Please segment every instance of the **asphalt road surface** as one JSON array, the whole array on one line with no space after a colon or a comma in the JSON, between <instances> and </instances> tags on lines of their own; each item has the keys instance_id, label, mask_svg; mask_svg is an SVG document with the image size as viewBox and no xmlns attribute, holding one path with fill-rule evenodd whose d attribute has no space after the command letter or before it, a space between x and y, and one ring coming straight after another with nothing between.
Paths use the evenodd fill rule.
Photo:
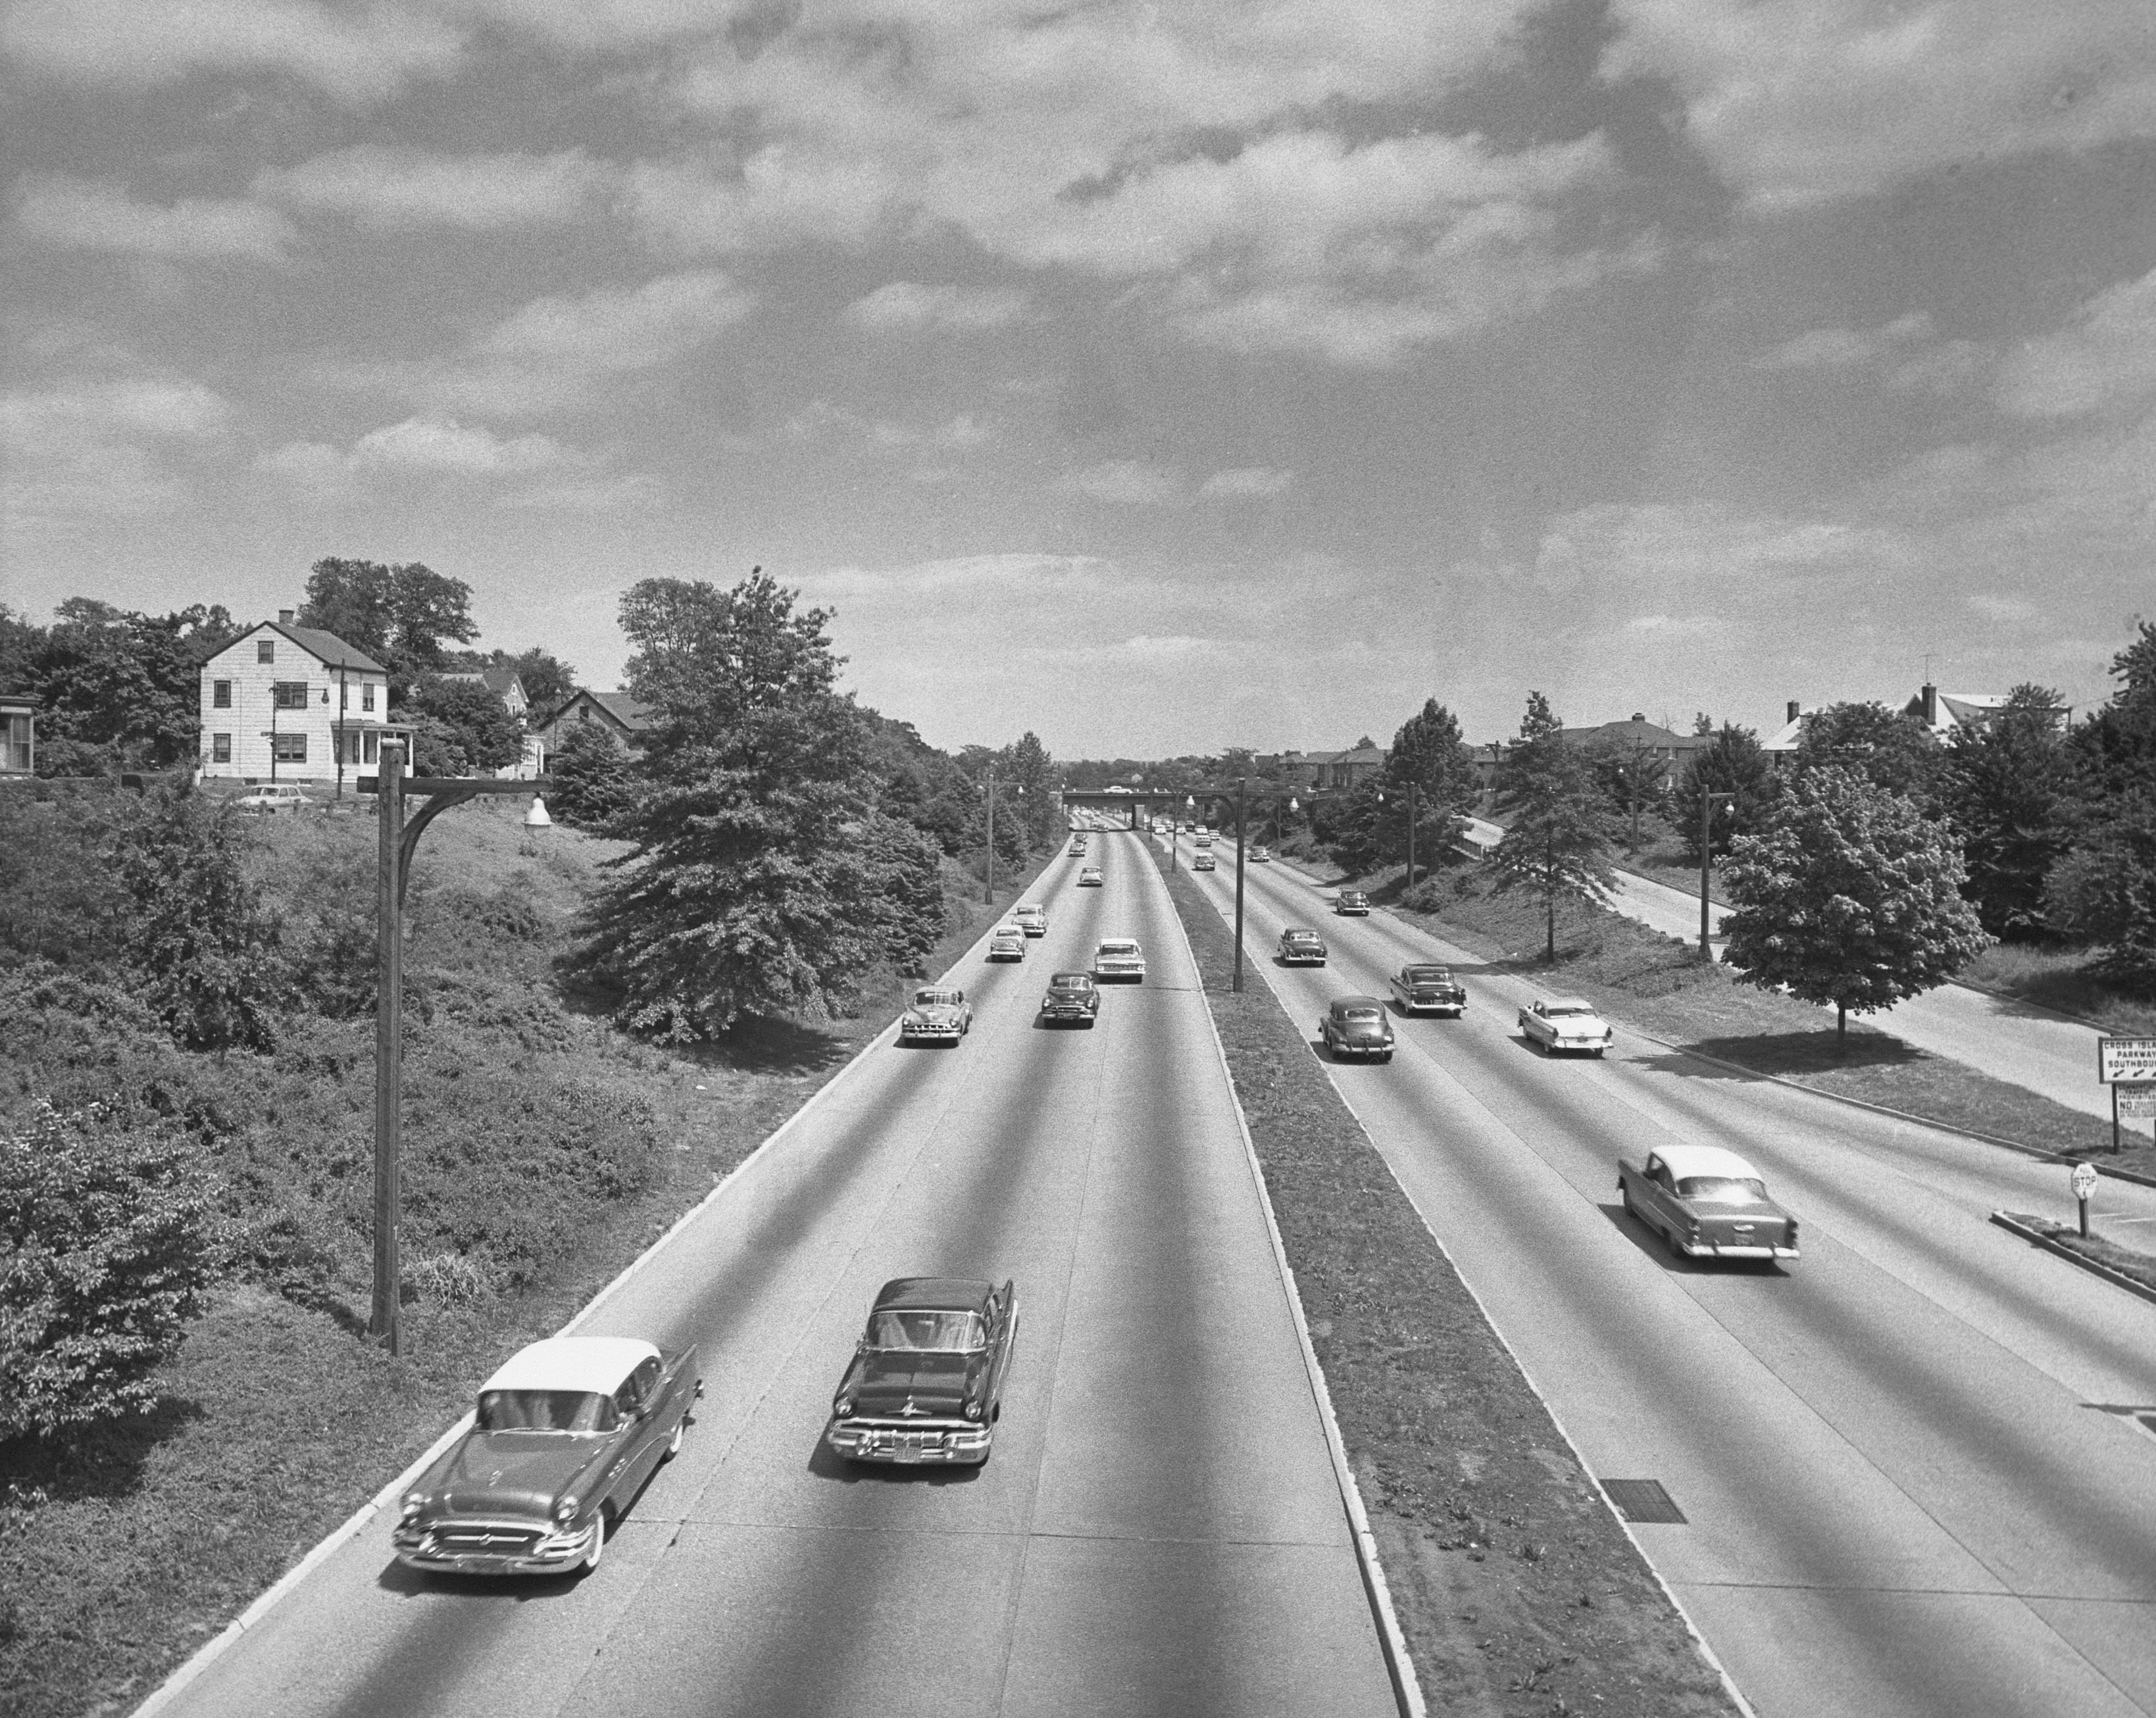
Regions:
<instances>
[{"instance_id":1,"label":"asphalt road surface","mask_svg":"<svg viewBox=\"0 0 2156 1718\"><path fill-rule=\"evenodd\" d=\"M1387 976L1409 960L1450 959L1471 994L1464 1020L1394 1018L1399 1044L1391 1064L1332 1065L1332 1074L1598 1478L1658 1480L1687 1519L1632 1531L1745 1694L1766 1718L2067 1717L2156 1712L2156 1309L1989 1226L1994 1208L2071 1213L2066 1169L1713 1068L1619 1032L1607 1059L1547 1058L1517 1033L1516 1011L1532 990L1383 914L1336 917L1328 891L1278 864L1246 869L1247 984L1270 983L1311 1038L1325 999L1355 992L1385 996ZM1803 1258L1784 1269L1679 1263L1620 1208L1616 1157L1674 1140L1725 1145L1746 1155L1800 1221ZM2156 1249L2156 1192L2107 1180L2094 1199L2097 1224ZM1318 928L1332 951L1327 969L1277 967L1270 951L1288 923ZM1221 844L1223 869L1199 879L1225 915L1233 910L1232 845Z\"/></svg>"},{"instance_id":2,"label":"asphalt road surface","mask_svg":"<svg viewBox=\"0 0 2156 1718\"><path fill-rule=\"evenodd\" d=\"M701 1344L707 1390L680 1457L658 1471L590 1575L530 1582L420 1577L393 1563L383 1520L342 1547L182 1692L172 1710L224 1718L470 1718L470 1715L847 1715L1387 1714L1395 1710L1323 1433L1188 950L1154 869L1132 838L1095 838L1106 888L1075 890L1076 859L1055 861L1036 890L1052 921L1021 967L961 963L977 1024L958 1049L898 1049L888 1035L603 1307L583 1331ZM1015 1278L1022 1328L993 1459L981 1470L849 1469L819 1448L830 1396L880 1281L918 1272ZM1146 945L1149 981L1110 989L1095 1029L1037 1029L1033 1015L1050 969L1085 966L1098 936L1127 931Z\"/></svg>"}]
</instances>

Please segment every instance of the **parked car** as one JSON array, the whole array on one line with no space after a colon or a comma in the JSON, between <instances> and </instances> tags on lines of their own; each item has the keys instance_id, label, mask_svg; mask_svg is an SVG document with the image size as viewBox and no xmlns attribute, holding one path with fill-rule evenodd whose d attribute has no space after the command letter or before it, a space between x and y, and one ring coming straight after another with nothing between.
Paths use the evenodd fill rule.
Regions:
<instances>
[{"instance_id":1,"label":"parked car","mask_svg":"<svg viewBox=\"0 0 2156 1718\"><path fill-rule=\"evenodd\" d=\"M901 1044L939 1042L954 1045L969 1032L973 1014L962 988L931 986L916 989L901 1020L898 1036Z\"/></svg>"},{"instance_id":2,"label":"parked car","mask_svg":"<svg viewBox=\"0 0 2156 1718\"><path fill-rule=\"evenodd\" d=\"M474 1427L424 1472L403 1497L391 1541L397 1560L417 1569L478 1575L544 1574L598 1566L613 1523L660 1463L677 1452L701 1378L695 1346L667 1354L647 1341L617 1337L555 1337L528 1345L480 1385Z\"/></svg>"},{"instance_id":3,"label":"parked car","mask_svg":"<svg viewBox=\"0 0 2156 1718\"><path fill-rule=\"evenodd\" d=\"M991 933L987 958L990 962L1023 962L1025 956L1026 935L1023 929L1016 923L1007 922L997 926Z\"/></svg>"},{"instance_id":4,"label":"parked car","mask_svg":"<svg viewBox=\"0 0 2156 1718\"><path fill-rule=\"evenodd\" d=\"M1013 1356L1019 1320L1014 1284L934 1277L906 1277L886 1281L875 1298L865 1332L834 1394L824 1439L833 1452L850 1461L978 1465L988 1461Z\"/></svg>"},{"instance_id":5,"label":"parked car","mask_svg":"<svg viewBox=\"0 0 2156 1718\"><path fill-rule=\"evenodd\" d=\"M299 787L286 782L258 786L236 799L234 803L240 811L265 815L305 809L311 802Z\"/></svg>"},{"instance_id":6,"label":"parked car","mask_svg":"<svg viewBox=\"0 0 2156 1718\"><path fill-rule=\"evenodd\" d=\"M1442 965L1409 964L1392 977L1389 982L1394 1001L1405 1014L1414 1015L1426 1012L1454 1018L1463 1016L1467 1000L1464 987L1455 979L1449 967Z\"/></svg>"},{"instance_id":7,"label":"parked car","mask_svg":"<svg viewBox=\"0 0 2156 1718\"><path fill-rule=\"evenodd\" d=\"M1084 887L1101 887L1104 881L1101 869L1096 866L1088 866L1081 869L1076 886Z\"/></svg>"},{"instance_id":8,"label":"parked car","mask_svg":"<svg viewBox=\"0 0 2156 1718\"><path fill-rule=\"evenodd\" d=\"M1201 851L1194 857L1191 868L1194 871L1214 871L1217 868L1214 855L1209 851Z\"/></svg>"},{"instance_id":9,"label":"parked car","mask_svg":"<svg viewBox=\"0 0 2156 1718\"><path fill-rule=\"evenodd\" d=\"M1776 1260L1799 1258L1797 1220L1769 1197L1763 1180L1746 1160L1725 1149L1711 1146L1674 1145L1647 1154L1640 1162L1620 1158L1618 1187L1626 1213L1662 1236L1671 1253L1681 1257Z\"/></svg>"},{"instance_id":10,"label":"parked car","mask_svg":"<svg viewBox=\"0 0 2156 1718\"><path fill-rule=\"evenodd\" d=\"M1284 965L1325 965L1328 957L1328 951L1322 936L1313 930L1300 927L1290 927L1283 931L1279 940L1279 957Z\"/></svg>"},{"instance_id":11,"label":"parked car","mask_svg":"<svg viewBox=\"0 0 2156 1718\"><path fill-rule=\"evenodd\" d=\"M1247 856L1249 864L1270 863L1272 857L1268 848L1261 845L1254 845L1250 849Z\"/></svg>"},{"instance_id":12,"label":"parked car","mask_svg":"<svg viewBox=\"0 0 2156 1718\"><path fill-rule=\"evenodd\" d=\"M1394 1033L1383 1002L1372 996L1353 995L1333 999L1317 1024L1322 1046L1338 1060L1357 1057L1389 1062L1394 1052Z\"/></svg>"},{"instance_id":13,"label":"parked car","mask_svg":"<svg viewBox=\"0 0 2156 1718\"><path fill-rule=\"evenodd\" d=\"M1081 972L1061 972L1052 974L1039 1012L1041 1018L1050 1022L1079 1021L1090 1028L1097 1022L1101 996L1091 974Z\"/></svg>"},{"instance_id":14,"label":"parked car","mask_svg":"<svg viewBox=\"0 0 2156 1718\"><path fill-rule=\"evenodd\" d=\"M1141 945L1133 938L1117 937L1101 940L1097 946L1091 972L1096 980L1130 978L1142 982L1146 975L1146 964Z\"/></svg>"},{"instance_id":15,"label":"parked car","mask_svg":"<svg viewBox=\"0 0 2156 1718\"><path fill-rule=\"evenodd\" d=\"M1045 937L1048 926L1047 915L1045 907L1036 904L1024 904L1014 908L1011 916L1013 921L1018 924L1027 938Z\"/></svg>"},{"instance_id":16,"label":"parked car","mask_svg":"<svg viewBox=\"0 0 2156 1718\"><path fill-rule=\"evenodd\" d=\"M1614 1030L1586 1001L1577 998L1539 998L1518 1012L1518 1027L1531 1043L1538 1044L1549 1054L1563 1051L1589 1052L1599 1058L1614 1042Z\"/></svg>"},{"instance_id":17,"label":"parked car","mask_svg":"<svg viewBox=\"0 0 2156 1718\"><path fill-rule=\"evenodd\" d=\"M1371 910L1367 893L1359 890L1342 890L1336 897L1335 910L1337 915L1368 916Z\"/></svg>"}]
</instances>

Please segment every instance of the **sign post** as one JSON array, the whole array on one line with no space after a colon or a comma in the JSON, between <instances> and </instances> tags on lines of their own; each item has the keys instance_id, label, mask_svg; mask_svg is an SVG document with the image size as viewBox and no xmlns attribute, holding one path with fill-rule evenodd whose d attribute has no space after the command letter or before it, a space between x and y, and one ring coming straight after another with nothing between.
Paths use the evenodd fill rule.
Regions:
<instances>
[{"instance_id":1,"label":"sign post","mask_svg":"<svg viewBox=\"0 0 2156 1718\"><path fill-rule=\"evenodd\" d=\"M2137 1118L2151 1112L2147 1100L2156 1093L2156 1038L2100 1037L2097 1041L2098 1080L2110 1088L2112 1105L2112 1149L2115 1154L2121 1151L2122 1086L2126 1088L2127 1104L2123 1113Z\"/></svg>"}]
</instances>

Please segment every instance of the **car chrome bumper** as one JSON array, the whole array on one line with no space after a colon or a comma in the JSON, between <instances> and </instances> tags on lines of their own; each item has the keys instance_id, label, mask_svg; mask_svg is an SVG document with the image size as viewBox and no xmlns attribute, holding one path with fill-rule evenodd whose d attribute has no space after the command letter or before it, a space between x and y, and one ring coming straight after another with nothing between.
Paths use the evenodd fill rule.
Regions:
<instances>
[{"instance_id":1,"label":"car chrome bumper","mask_svg":"<svg viewBox=\"0 0 2156 1718\"><path fill-rule=\"evenodd\" d=\"M909 1029L901 1028L899 1036L902 1042L957 1042L963 1034L957 1027L921 1027Z\"/></svg>"},{"instance_id":2,"label":"car chrome bumper","mask_svg":"<svg viewBox=\"0 0 2156 1718\"><path fill-rule=\"evenodd\" d=\"M1391 1043L1344 1044L1335 1042L1330 1046L1335 1057L1372 1057L1390 1055L1395 1047Z\"/></svg>"},{"instance_id":3,"label":"car chrome bumper","mask_svg":"<svg viewBox=\"0 0 2156 1718\"><path fill-rule=\"evenodd\" d=\"M1055 1021L1079 1021L1090 1020L1095 1018L1095 1010L1080 1008L1044 1008L1040 1011L1041 1018Z\"/></svg>"},{"instance_id":4,"label":"car chrome bumper","mask_svg":"<svg viewBox=\"0 0 2156 1718\"><path fill-rule=\"evenodd\" d=\"M1722 1244L1708 1242L1687 1240L1679 1243L1681 1249L1687 1257L1750 1259L1793 1259L1801 1256L1797 1248L1746 1244Z\"/></svg>"},{"instance_id":5,"label":"car chrome bumper","mask_svg":"<svg viewBox=\"0 0 2156 1718\"><path fill-rule=\"evenodd\" d=\"M568 1534L548 1529L536 1535L530 1524L494 1521L452 1521L416 1530L401 1524L393 1531L393 1549L399 1563L424 1571L479 1575L552 1574L575 1567L590 1556L594 1536L603 1530L597 1516L585 1528ZM498 1537L501 1549L489 1550L485 1541Z\"/></svg>"},{"instance_id":6,"label":"car chrome bumper","mask_svg":"<svg viewBox=\"0 0 2156 1718\"><path fill-rule=\"evenodd\" d=\"M825 1440L834 1453L848 1460L902 1464L980 1464L988 1459L993 1434L990 1426L972 1422L941 1422L925 1425L916 1422L893 1424L834 1420L826 1429Z\"/></svg>"}]
</instances>

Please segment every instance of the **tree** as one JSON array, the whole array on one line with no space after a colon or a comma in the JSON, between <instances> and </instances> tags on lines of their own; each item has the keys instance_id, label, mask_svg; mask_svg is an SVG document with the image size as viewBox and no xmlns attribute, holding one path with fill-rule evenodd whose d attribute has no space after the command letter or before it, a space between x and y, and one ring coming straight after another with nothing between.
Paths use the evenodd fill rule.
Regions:
<instances>
[{"instance_id":1,"label":"tree","mask_svg":"<svg viewBox=\"0 0 2156 1718\"><path fill-rule=\"evenodd\" d=\"M1635 852L1640 844L1640 816L1641 812L1663 804L1671 787L1668 752L1640 741L1600 736L1589 741L1584 751L1594 778L1617 813L1629 817L1627 848Z\"/></svg>"},{"instance_id":2,"label":"tree","mask_svg":"<svg viewBox=\"0 0 2156 1718\"><path fill-rule=\"evenodd\" d=\"M54 623L30 650L27 689L40 700L41 773L90 774L110 767L164 769L191 759L199 747L200 664L239 633L225 608L197 605L159 617L124 610L96 599L73 597L59 605Z\"/></svg>"},{"instance_id":3,"label":"tree","mask_svg":"<svg viewBox=\"0 0 2156 1718\"><path fill-rule=\"evenodd\" d=\"M2043 930L2045 880L2067 846L2066 751L2057 721L2062 709L2056 690L2025 683L2013 689L2005 706L1987 721L1958 726L1945 746L1938 784L1942 803L1960 834L1969 877L1964 892L1976 907L1986 931L1994 936L2030 937Z\"/></svg>"},{"instance_id":4,"label":"tree","mask_svg":"<svg viewBox=\"0 0 2156 1718\"><path fill-rule=\"evenodd\" d=\"M1751 730L1725 723L1714 736L1712 745L1697 753L1670 795L1670 814L1674 828L1691 862L1698 864L1702 796L1708 794L1734 794L1734 800L1719 804L1708 824L1710 850L1717 858L1727 854L1734 837L1758 832L1775 801L1781 786L1772 764Z\"/></svg>"},{"instance_id":5,"label":"tree","mask_svg":"<svg viewBox=\"0 0 2156 1718\"><path fill-rule=\"evenodd\" d=\"M572 824L604 832L630 803L637 788L634 764L626 750L597 722L568 725L564 737L547 757L547 774L553 785L547 798L551 813Z\"/></svg>"},{"instance_id":6,"label":"tree","mask_svg":"<svg viewBox=\"0 0 2156 1718\"><path fill-rule=\"evenodd\" d=\"M1798 773L1818 767L1852 768L1888 792L1923 798L1928 795L1942 750L1918 716L1874 702L1840 702L1814 713L1805 720L1794 761Z\"/></svg>"},{"instance_id":7,"label":"tree","mask_svg":"<svg viewBox=\"0 0 2156 1718\"><path fill-rule=\"evenodd\" d=\"M1381 774L1385 786L1404 793L1410 785L1415 788L1419 805L1433 818L1464 814L1477 791L1471 752L1462 739L1460 723L1447 707L1432 697L1397 731Z\"/></svg>"},{"instance_id":8,"label":"tree","mask_svg":"<svg viewBox=\"0 0 2156 1718\"><path fill-rule=\"evenodd\" d=\"M2069 854L2056 864L2046 881L2044 905L2046 919L2063 933L2105 946L2099 968L2142 992L2156 990L2156 790L2121 797L2106 805L2104 816L2087 828Z\"/></svg>"},{"instance_id":9,"label":"tree","mask_svg":"<svg viewBox=\"0 0 2156 1718\"><path fill-rule=\"evenodd\" d=\"M449 732L453 751L465 762L465 767L451 772L461 774L503 767L516 763L522 754L523 732L500 695L479 681L447 679L432 674L418 679L403 703L406 714L434 719Z\"/></svg>"},{"instance_id":10,"label":"tree","mask_svg":"<svg viewBox=\"0 0 2156 1718\"><path fill-rule=\"evenodd\" d=\"M578 689L575 669L542 647L535 646L514 654L497 649L491 654L492 663L515 669L532 712L547 712L558 708L573 696Z\"/></svg>"},{"instance_id":11,"label":"tree","mask_svg":"<svg viewBox=\"0 0 2156 1718\"><path fill-rule=\"evenodd\" d=\"M327 631L383 664L391 674L393 701L402 702L410 685L423 674L449 666L449 645L471 643L479 632L469 613L471 589L465 582L435 572L421 562L387 565L365 561L326 557L314 563L306 587L306 601L298 617L300 624Z\"/></svg>"},{"instance_id":12,"label":"tree","mask_svg":"<svg viewBox=\"0 0 2156 1718\"><path fill-rule=\"evenodd\" d=\"M179 1345L187 1321L200 1312L218 1261L212 1206L193 1154L174 1138L123 1132L98 1108L67 1117L41 1104L28 1132L0 1136L0 1437L65 1438L150 1410L157 1397L151 1373Z\"/></svg>"},{"instance_id":13,"label":"tree","mask_svg":"<svg viewBox=\"0 0 2156 1718\"><path fill-rule=\"evenodd\" d=\"M1559 722L1543 693L1531 691L1518 739L1508 747L1497 768L1496 811L1507 832L1491 858L1496 889L1528 889L1545 904L1547 928L1546 959L1556 959L1555 915L1558 900L1568 897L1592 900L1606 898L1614 878L1609 859L1609 811L1584 756L1563 740Z\"/></svg>"},{"instance_id":14,"label":"tree","mask_svg":"<svg viewBox=\"0 0 2156 1718\"><path fill-rule=\"evenodd\" d=\"M1798 777L1757 835L1738 838L1722 881L1735 907L1725 919L1726 958L1743 982L1767 988L1784 987L1804 1000L1837 1008L1837 1044L1845 1042L1846 1015L1885 1008L1946 981L1990 941L1960 889L1966 875L1953 835L1911 797L1887 790L1855 769L1819 766Z\"/></svg>"}]
</instances>

